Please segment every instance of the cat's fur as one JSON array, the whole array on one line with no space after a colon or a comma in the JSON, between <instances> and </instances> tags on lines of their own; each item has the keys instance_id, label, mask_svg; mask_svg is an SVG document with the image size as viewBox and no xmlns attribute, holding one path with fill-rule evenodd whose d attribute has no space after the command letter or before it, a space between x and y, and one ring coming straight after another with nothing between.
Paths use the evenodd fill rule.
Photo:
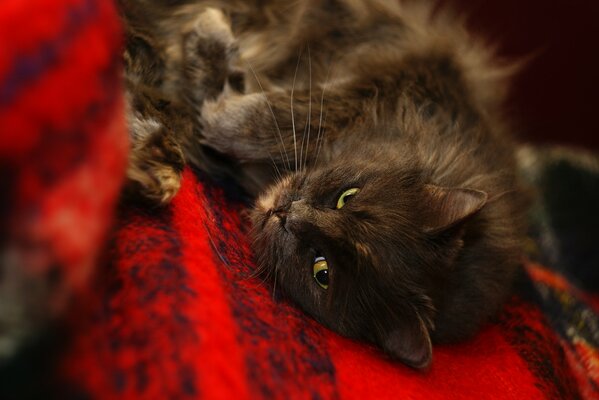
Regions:
<instances>
[{"instance_id":1,"label":"cat's fur","mask_svg":"<svg viewBox=\"0 0 599 400\"><path fill-rule=\"evenodd\" d=\"M423 4L381 0L225 1L175 1L164 3L126 0L122 5L129 29L127 53L131 127L134 145L129 176L151 197L166 202L176 193L185 157L211 172L229 171L248 192L259 196L252 214L256 257L260 268L268 272L288 296L319 321L346 336L368 340L382 347L388 354L414 367L426 367L432 359L431 340L444 343L469 337L500 308L519 262L524 203L515 172L514 149L501 108L511 68L494 62L487 48L471 38L456 20ZM311 274L315 256L326 256L330 275L329 289L321 289ZM361 190L341 209L334 208L341 191L355 186ZM214 162L216 153L228 157L226 169Z\"/></svg>"}]
</instances>

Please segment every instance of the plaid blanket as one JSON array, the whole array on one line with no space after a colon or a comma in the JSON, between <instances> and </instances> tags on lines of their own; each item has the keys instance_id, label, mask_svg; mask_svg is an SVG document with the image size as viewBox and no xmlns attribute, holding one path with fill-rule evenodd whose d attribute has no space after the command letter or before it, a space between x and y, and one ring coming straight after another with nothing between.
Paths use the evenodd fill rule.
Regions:
<instances>
[{"instance_id":1,"label":"plaid blanket","mask_svg":"<svg viewBox=\"0 0 599 400\"><path fill-rule=\"evenodd\" d=\"M243 212L248 202L231 182L215 181L199 171L186 169L181 190L168 207L158 208L123 202L115 207L126 161L126 136L119 78L120 29L112 3L98 0L5 0L0 6L0 37L11 45L0 50L0 159L3 197L0 203L0 251L14 248L26 257L0 260L0 358L0 398L112 399L117 398L265 398L552 399L599 398L599 252L593 240L599 227L599 161L581 152L523 147L520 155L523 176L538 192L531 216L530 256L525 262L514 294L501 313L474 338L464 343L434 347L434 364L426 374L389 360L373 346L344 338L324 328L250 274L254 271ZM17 268L20 295L42 281L44 290L35 298L37 335L24 337L20 346L5 346L5 316L17 312L9 282L15 277L5 272ZM18 29L27 17L29 29Z\"/></svg>"}]
</instances>

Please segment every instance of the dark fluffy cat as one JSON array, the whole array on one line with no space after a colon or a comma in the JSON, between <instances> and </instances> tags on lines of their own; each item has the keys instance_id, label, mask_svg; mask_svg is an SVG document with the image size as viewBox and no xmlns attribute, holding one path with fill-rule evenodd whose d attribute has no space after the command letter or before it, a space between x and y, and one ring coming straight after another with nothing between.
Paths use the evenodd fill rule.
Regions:
<instances>
[{"instance_id":1,"label":"dark fluffy cat","mask_svg":"<svg viewBox=\"0 0 599 400\"><path fill-rule=\"evenodd\" d=\"M249 192L258 196L252 215L254 247L259 268L269 274L285 294L316 319L345 336L374 342L392 357L418 369L428 366L432 358L431 342L449 342L468 338L498 310L506 296L519 262L524 203L515 172L514 149L501 109L509 68L493 62L488 50L468 36L454 19L425 5L382 0L224 1L178 1L168 5L142 0L122 4L129 25L128 68L132 134L135 140L130 175L150 196L167 202L176 191L184 157L215 173L227 170ZM214 154L226 155L230 164L215 167Z\"/></svg>"}]
</instances>

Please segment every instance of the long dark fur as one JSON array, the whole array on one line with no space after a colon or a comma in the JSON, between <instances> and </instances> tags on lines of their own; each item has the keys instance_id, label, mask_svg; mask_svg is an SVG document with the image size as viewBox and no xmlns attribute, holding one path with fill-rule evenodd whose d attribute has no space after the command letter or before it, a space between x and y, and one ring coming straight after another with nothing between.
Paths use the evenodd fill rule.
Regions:
<instances>
[{"instance_id":1,"label":"long dark fur","mask_svg":"<svg viewBox=\"0 0 599 400\"><path fill-rule=\"evenodd\" d=\"M501 108L511 67L494 62L488 47L471 38L451 15L422 4L381 0L225 1L182 1L167 5L141 0L123 2L124 14L131 28L127 53L132 135L143 144L133 149L130 177L155 198L167 202L176 192L182 156L213 173L230 172L247 191L258 197L252 216L256 257L259 265L294 302L324 324L346 336L375 342L393 357L419 369L428 366L432 358L431 343L467 339L500 308L519 262L525 202L515 174L514 146ZM311 273L315 256L324 256L329 264L330 284L326 291L316 283ZM341 210L334 207L342 191L355 187L361 189ZM213 154L220 154L230 161L224 166L214 163ZM150 9L143 20L140 5ZM155 143L168 143L157 152ZM167 169L169 179L159 177ZM147 139L152 135L167 139Z\"/></svg>"}]
</instances>

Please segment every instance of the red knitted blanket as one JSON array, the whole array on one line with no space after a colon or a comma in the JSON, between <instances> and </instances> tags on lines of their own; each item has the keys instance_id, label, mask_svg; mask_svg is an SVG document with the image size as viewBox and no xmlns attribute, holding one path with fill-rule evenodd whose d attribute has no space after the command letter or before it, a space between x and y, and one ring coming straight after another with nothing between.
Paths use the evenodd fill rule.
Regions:
<instances>
[{"instance_id":1,"label":"red knitted blanket","mask_svg":"<svg viewBox=\"0 0 599 400\"><path fill-rule=\"evenodd\" d=\"M9 358L0 361L0 398L71 398L76 399L261 398L554 399L599 398L599 254L592 240L599 226L595 210L599 201L599 169L594 162L579 162L577 156L554 154L539 156L523 171L541 194L532 216L531 261L526 261L514 295L500 315L469 342L448 346L435 346L432 369L424 374L389 360L375 347L340 337L312 320L250 273L254 270L242 212L247 206L239 191L227 182L216 182L196 170L186 169L181 190L169 207L154 208L125 202L115 209L126 162L126 138L120 84L120 28L112 3L98 0L4 0L0 5L0 175L4 198L0 204L0 250L14 246L28 255L18 265L30 281L52 281L47 294L48 304L65 297L71 300L49 308L50 323ZM0 297L9 277L0 273ZM9 266L0 260L1 272Z\"/></svg>"}]
</instances>

